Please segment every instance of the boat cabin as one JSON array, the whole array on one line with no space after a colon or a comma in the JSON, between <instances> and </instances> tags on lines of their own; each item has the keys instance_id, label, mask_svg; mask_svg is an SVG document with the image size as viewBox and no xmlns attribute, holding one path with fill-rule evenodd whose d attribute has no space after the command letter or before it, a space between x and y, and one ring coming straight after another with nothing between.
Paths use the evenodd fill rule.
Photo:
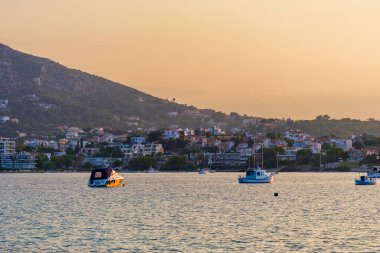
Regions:
<instances>
[{"instance_id":1,"label":"boat cabin","mask_svg":"<svg viewBox=\"0 0 380 253\"><path fill-rule=\"evenodd\" d=\"M108 178L113 174L113 170L109 168L103 168L101 169L96 169L92 170L90 179L91 183L93 180L103 180Z\"/></svg>"},{"instance_id":2,"label":"boat cabin","mask_svg":"<svg viewBox=\"0 0 380 253\"><path fill-rule=\"evenodd\" d=\"M249 170L246 172L246 176L248 177L255 178L261 178L266 176L265 173L265 171L261 170Z\"/></svg>"}]
</instances>

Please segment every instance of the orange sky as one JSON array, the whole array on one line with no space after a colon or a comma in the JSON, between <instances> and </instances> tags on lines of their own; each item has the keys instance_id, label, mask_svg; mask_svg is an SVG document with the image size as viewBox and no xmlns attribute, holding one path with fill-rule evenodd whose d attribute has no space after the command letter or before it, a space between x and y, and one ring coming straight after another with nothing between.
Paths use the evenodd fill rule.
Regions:
<instances>
[{"instance_id":1,"label":"orange sky","mask_svg":"<svg viewBox=\"0 0 380 253\"><path fill-rule=\"evenodd\" d=\"M211 108L229 113L233 111L250 115L270 117L312 118L322 113L337 118L346 117L366 119L370 117L379 118L380 84L380 0L285 0L143 0L60 0L0 0L0 41L18 50L52 59L67 66L105 77L162 98L175 98L180 103L190 104L203 108Z\"/></svg>"}]
</instances>

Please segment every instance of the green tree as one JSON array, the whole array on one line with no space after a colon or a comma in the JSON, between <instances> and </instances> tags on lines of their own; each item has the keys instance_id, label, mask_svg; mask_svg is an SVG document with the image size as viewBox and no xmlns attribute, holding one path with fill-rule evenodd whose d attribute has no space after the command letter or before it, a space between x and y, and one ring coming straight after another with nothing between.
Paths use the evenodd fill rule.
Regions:
<instances>
[{"instance_id":1,"label":"green tree","mask_svg":"<svg viewBox=\"0 0 380 253\"><path fill-rule=\"evenodd\" d=\"M287 146L290 147L292 147L295 141L291 139L285 138L286 143L287 141Z\"/></svg>"},{"instance_id":2,"label":"green tree","mask_svg":"<svg viewBox=\"0 0 380 253\"><path fill-rule=\"evenodd\" d=\"M38 170L47 170L52 169L53 165L50 162L47 156L43 154L38 154L36 157L36 166Z\"/></svg>"},{"instance_id":3,"label":"green tree","mask_svg":"<svg viewBox=\"0 0 380 253\"><path fill-rule=\"evenodd\" d=\"M156 160L154 157L150 156L138 156L129 161L128 167L133 170L146 170L150 168L150 167L154 167L156 164Z\"/></svg>"},{"instance_id":4,"label":"green tree","mask_svg":"<svg viewBox=\"0 0 380 253\"><path fill-rule=\"evenodd\" d=\"M272 140L275 140L277 137L275 133L268 133L267 132L266 137Z\"/></svg>"},{"instance_id":5,"label":"green tree","mask_svg":"<svg viewBox=\"0 0 380 253\"><path fill-rule=\"evenodd\" d=\"M220 149L219 151L219 147L215 146L207 146L209 147L204 147L202 148L204 152L209 153L219 153Z\"/></svg>"},{"instance_id":6,"label":"green tree","mask_svg":"<svg viewBox=\"0 0 380 253\"><path fill-rule=\"evenodd\" d=\"M163 132L161 131L151 131L150 133L149 131L148 137L148 141L150 142L161 141L162 139Z\"/></svg>"},{"instance_id":7,"label":"green tree","mask_svg":"<svg viewBox=\"0 0 380 253\"><path fill-rule=\"evenodd\" d=\"M63 167L63 163L61 157L53 156L51 158L51 163L53 164L53 168L57 170L57 169L61 169Z\"/></svg>"},{"instance_id":8,"label":"green tree","mask_svg":"<svg viewBox=\"0 0 380 253\"><path fill-rule=\"evenodd\" d=\"M179 156L177 155L169 157L164 166L164 169L167 170L177 171L180 170L186 170L188 167L187 161L187 157L185 156Z\"/></svg>"},{"instance_id":9,"label":"green tree","mask_svg":"<svg viewBox=\"0 0 380 253\"><path fill-rule=\"evenodd\" d=\"M91 163L87 162L83 165L83 169L86 170L92 170L93 166Z\"/></svg>"},{"instance_id":10,"label":"green tree","mask_svg":"<svg viewBox=\"0 0 380 253\"><path fill-rule=\"evenodd\" d=\"M73 165L73 161L74 161L73 157L68 155L65 155L60 158L62 162L62 165L66 168L72 167Z\"/></svg>"},{"instance_id":11,"label":"green tree","mask_svg":"<svg viewBox=\"0 0 380 253\"><path fill-rule=\"evenodd\" d=\"M99 153L95 154L95 157L108 157L119 158L123 158L124 156L124 155L120 148L116 147L101 147Z\"/></svg>"},{"instance_id":12,"label":"green tree","mask_svg":"<svg viewBox=\"0 0 380 253\"><path fill-rule=\"evenodd\" d=\"M298 151L297 152L296 157L297 163L302 165L311 164L313 160L312 157L312 151L309 149L302 149Z\"/></svg>"},{"instance_id":13,"label":"green tree","mask_svg":"<svg viewBox=\"0 0 380 253\"><path fill-rule=\"evenodd\" d=\"M360 149L364 147L362 143L359 141L355 141L352 146L356 149Z\"/></svg>"},{"instance_id":14,"label":"green tree","mask_svg":"<svg viewBox=\"0 0 380 253\"><path fill-rule=\"evenodd\" d=\"M40 146L39 148L38 146L37 152L42 153L52 153L57 151L57 150L50 147L48 147Z\"/></svg>"},{"instance_id":15,"label":"green tree","mask_svg":"<svg viewBox=\"0 0 380 253\"><path fill-rule=\"evenodd\" d=\"M124 163L120 160L116 160L113 162L113 166L116 167L121 167L123 164Z\"/></svg>"},{"instance_id":16,"label":"green tree","mask_svg":"<svg viewBox=\"0 0 380 253\"><path fill-rule=\"evenodd\" d=\"M19 141L17 141L16 144L16 152L21 152L25 150L25 146L23 142Z\"/></svg>"}]
</instances>

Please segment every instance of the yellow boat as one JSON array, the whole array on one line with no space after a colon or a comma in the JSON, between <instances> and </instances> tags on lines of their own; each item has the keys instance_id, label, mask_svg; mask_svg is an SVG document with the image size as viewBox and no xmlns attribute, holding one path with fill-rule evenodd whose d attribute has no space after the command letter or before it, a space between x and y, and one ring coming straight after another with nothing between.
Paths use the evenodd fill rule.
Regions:
<instances>
[{"instance_id":1,"label":"yellow boat","mask_svg":"<svg viewBox=\"0 0 380 253\"><path fill-rule=\"evenodd\" d=\"M116 187L120 186L124 178L115 171L110 168L104 168L100 169L96 169L92 170L90 180L89 178L88 185L90 187Z\"/></svg>"}]
</instances>

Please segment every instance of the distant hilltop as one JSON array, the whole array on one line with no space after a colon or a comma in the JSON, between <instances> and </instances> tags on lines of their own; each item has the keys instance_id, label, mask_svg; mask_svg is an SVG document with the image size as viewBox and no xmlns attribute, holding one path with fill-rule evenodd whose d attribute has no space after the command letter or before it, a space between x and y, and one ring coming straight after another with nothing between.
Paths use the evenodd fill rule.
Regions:
<instances>
[{"instance_id":1,"label":"distant hilltop","mask_svg":"<svg viewBox=\"0 0 380 253\"><path fill-rule=\"evenodd\" d=\"M0 136L12 137L19 136L21 132L30 135L39 135L60 134L59 126L76 126L84 129L97 127L111 130L117 132L146 131L173 127L192 128L218 126L227 131L238 133L254 133L281 132L288 128L296 128L304 130L315 136L329 135L348 136L356 133L365 133L380 136L380 122L375 120L362 121L348 119L332 120L325 116L319 116L314 120L266 119L233 113L228 114L210 109L201 109L191 106L176 103L174 98L170 99L161 99L121 84L93 75L81 71L68 68L48 59L34 56L17 51L0 43Z\"/></svg>"}]
</instances>

